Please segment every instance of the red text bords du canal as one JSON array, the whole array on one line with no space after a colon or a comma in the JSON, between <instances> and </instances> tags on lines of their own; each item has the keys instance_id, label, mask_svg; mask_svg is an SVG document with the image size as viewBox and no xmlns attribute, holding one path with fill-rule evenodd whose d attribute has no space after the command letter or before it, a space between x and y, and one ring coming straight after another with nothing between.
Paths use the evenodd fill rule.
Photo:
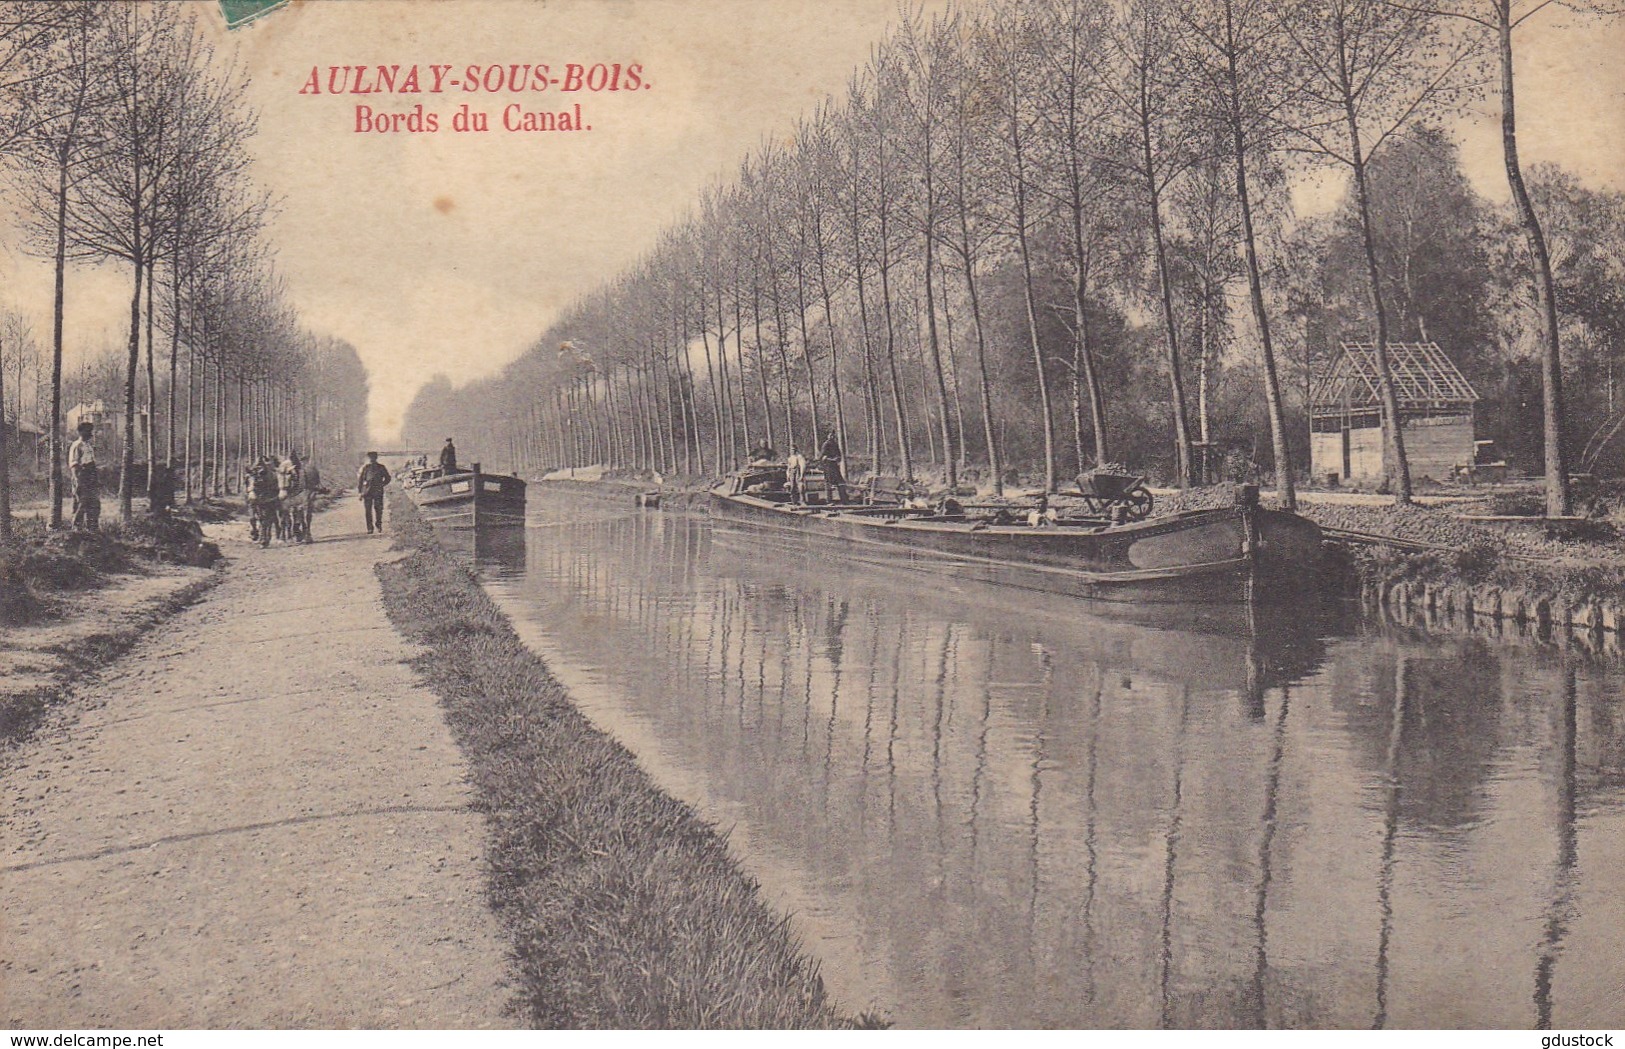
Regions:
<instances>
[{"instance_id":1,"label":"red text bords du canal","mask_svg":"<svg viewBox=\"0 0 1625 1049\"><path fill-rule=\"evenodd\" d=\"M465 66L459 71L451 64L338 65L325 67L314 66L298 92L303 95L408 95L468 93L617 92L651 89L640 63L569 63L556 67L547 64L515 63ZM504 106L496 126L511 132L588 131L579 103L560 109L534 109L514 103ZM441 114L426 110L421 102L406 112L379 112L370 105L355 105L355 133L433 133L442 130ZM491 115L464 103L450 116L449 127L454 132L485 132L491 130Z\"/></svg>"}]
</instances>

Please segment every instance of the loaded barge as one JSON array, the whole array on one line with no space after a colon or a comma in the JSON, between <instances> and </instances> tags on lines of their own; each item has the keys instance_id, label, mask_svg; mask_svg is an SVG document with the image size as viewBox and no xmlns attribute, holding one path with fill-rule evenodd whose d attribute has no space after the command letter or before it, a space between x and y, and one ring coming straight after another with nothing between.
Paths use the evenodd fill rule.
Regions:
<instances>
[{"instance_id":1,"label":"loaded barge","mask_svg":"<svg viewBox=\"0 0 1625 1049\"><path fill-rule=\"evenodd\" d=\"M1261 508L1255 486L1238 486L1234 505L1130 521L1084 496L1089 513L1073 516L1034 514L1029 521L1016 521L1005 508L968 510L948 501L929 507L902 503L805 503L768 484L748 482L760 473L737 475L711 492L711 514L721 522L764 536L829 541L844 547L849 557L861 560L865 552L886 552L891 562L901 555L910 566L956 577L1078 597L1130 602L1231 604L1302 596L1313 589L1322 554L1322 536L1316 524L1295 514Z\"/></svg>"}]
</instances>

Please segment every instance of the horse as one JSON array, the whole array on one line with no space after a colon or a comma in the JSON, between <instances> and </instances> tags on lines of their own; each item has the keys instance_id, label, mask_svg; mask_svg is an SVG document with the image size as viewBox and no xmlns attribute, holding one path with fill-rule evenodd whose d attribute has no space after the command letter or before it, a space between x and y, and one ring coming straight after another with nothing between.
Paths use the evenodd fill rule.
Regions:
<instances>
[{"instance_id":1,"label":"horse","mask_svg":"<svg viewBox=\"0 0 1625 1049\"><path fill-rule=\"evenodd\" d=\"M247 469L245 480L245 494L251 514L250 533L253 540L259 542L262 547L268 547L274 532L278 529L280 503L279 484L276 472L268 462L255 463Z\"/></svg>"},{"instance_id":2,"label":"horse","mask_svg":"<svg viewBox=\"0 0 1625 1049\"><path fill-rule=\"evenodd\" d=\"M299 466L290 459L283 459L277 468L278 500L276 527L278 538L284 541L304 541L308 536L308 514L303 481L303 473Z\"/></svg>"}]
</instances>

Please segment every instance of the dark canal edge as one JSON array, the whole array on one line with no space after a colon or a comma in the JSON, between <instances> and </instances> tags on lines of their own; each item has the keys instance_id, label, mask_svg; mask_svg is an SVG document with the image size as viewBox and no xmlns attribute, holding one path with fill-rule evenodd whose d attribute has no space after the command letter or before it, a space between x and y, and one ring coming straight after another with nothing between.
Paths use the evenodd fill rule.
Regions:
<instances>
[{"instance_id":1,"label":"dark canal edge","mask_svg":"<svg viewBox=\"0 0 1625 1049\"><path fill-rule=\"evenodd\" d=\"M1509 644L1532 644L1599 657L1625 655L1625 551L1614 545L1589 564L1563 565L1516 557L1492 543L1473 541L1458 549L1409 549L1405 546L1430 538L1424 535L1393 534L1393 545L1348 542L1328 535L1325 547L1327 556L1318 583L1321 601L1348 605L1393 626L1422 629L1438 637L1478 637ZM536 492L551 491L570 498L607 506L705 514L709 488L618 479L558 480L534 483ZM1204 498L1222 490L1225 501L1230 498L1228 485L1198 491L1194 506L1207 505ZM1411 507L1409 513L1427 515L1427 508Z\"/></svg>"},{"instance_id":2,"label":"dark canal edge","mask_svg":"<svg viewBox=\"0 0 1625 1049\"><path fill-rule=\"evenodd\" d=\"M591 724L466 568L451 559L405 497L391 489L391 526L404 558L377 566L388 618L406 638L428 649L411 664L440 699L448 725L470 768L475 808L487 817L486 897L506 929L516 981L514 1010L526 1022L538 1027L787 1029L882 1026L875 1016L844 1016L827 997L817 962L802 948L786 916L775 914L761 899L760 886L737 864L722 833L658 787L623 746Z\"/></svg>"}]
</instances>

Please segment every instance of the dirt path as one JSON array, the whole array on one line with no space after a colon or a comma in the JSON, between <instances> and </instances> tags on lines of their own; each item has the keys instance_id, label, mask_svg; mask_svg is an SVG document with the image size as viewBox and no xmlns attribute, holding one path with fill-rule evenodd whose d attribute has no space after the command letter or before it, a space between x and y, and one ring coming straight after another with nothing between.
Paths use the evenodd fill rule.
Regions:
<instances>
[{"instance_id":1,"label":"dirt path","mask_svg":"<svg viewBox=\"0 0 1625 1049\"><path fill-rule=\"evenodd\" d=\"M413 654L385 619L373 566L389 555L386 541L364 534L358 502L348 499L318 518L314 546L259 549L228 532L221 545L233 560L221 585L153 633L54 714L0 780L0 1025L25 1028L506 1027L505 946L483 898L484 821L470 809L466 770L433 697L404 662Z\"/></svg>"}]
</instances>

